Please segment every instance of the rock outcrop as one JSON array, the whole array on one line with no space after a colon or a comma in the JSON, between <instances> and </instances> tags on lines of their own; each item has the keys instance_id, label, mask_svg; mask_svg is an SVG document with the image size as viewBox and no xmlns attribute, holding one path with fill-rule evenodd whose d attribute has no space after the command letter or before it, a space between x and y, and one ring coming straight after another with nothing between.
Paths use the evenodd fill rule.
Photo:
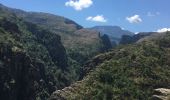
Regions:
<instances>
[{"instance_id":1,"label":"rock outcrop","mask_svg":"<svg viewBox=\"0 0 170 100\"><path fill-rule=\"evenodd\" d=\"M170 100L170 89L164 88L157 88L159 89L155 89L155 92L153 96L152 97L153 100Z\"/></svg>"}]
</instances>

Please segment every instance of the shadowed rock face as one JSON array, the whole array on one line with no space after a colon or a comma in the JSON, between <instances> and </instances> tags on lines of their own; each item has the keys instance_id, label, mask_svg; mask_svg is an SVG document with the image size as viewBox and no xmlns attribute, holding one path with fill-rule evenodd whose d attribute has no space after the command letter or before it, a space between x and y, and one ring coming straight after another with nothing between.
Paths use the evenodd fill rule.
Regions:
<instances>
[{"instance_id":1,"label":"shadowed rock face","mask_svg":"<svg viewBox=\"0 0 170 100\"><path fill-rule=\"evenodd\" d=\"M2 27L7 31L8 31L13 34L16 33L18 34L21 33L19 30L18 26L16 24L12 23L6 19L5 18L1 20L3 21L0 22L0 27Z\"/></svg>"},{"instance_id":2,"label":"shadowed rock face","mask_svg":"<svg viewBox=\"0 0 170 100\"><path fill-rule=\"evenodd\" d=\"M0 99L5 100L37 100L42 99L46 100L52 92L58 88L62 88L71 83L65 78L65 74L69 74L68 69L67 57L65 49L61 42L60 36L42 28L34 24L26 22L23 20L6 11L2 12L0 11L1 15L0 16L0 80L1 78L0 85Z\"/></svg>"},{"instance_id":3,"label":"shadowed rock face","mask_svg":"<svg viewBox=\"0 0 170 100\"><path fill-rule=\"evenodd\" d=\"M101 36L102 41L104 45L102 52L103 51L107 51L112 48L112 45L109 39L108 35L104 34L105 35Z\"/></svg>"},{"instance_id":4,"label":"shadowed rock face","mask_svg":"<svg viewBox=\"0 0 170 100\"><path fill-rule=\"evenodd\" d=\"M53 33L49 35L50 32L46 30L36 30L39 28L34 24L30 24L32 23L25 22L27 26L27 30L28 30L34 34L37 38L37 41L42 44L46 47L51 57L53 62L63 70L67 70L68 65L67 61L68 61L65 49L61 42L60 36L56 35L58 34L53 34Z\"/></svg>"},{"instance_id":5,"label":"shadowed rock face","mask_svg":"<svg viewBox=\"0 0 170 100\"><path fill-rule=\"evenodd\" d=\"M39 91L41 91L41 88L47 88L46 84L46 80L44 66L39 62L32 61L28 55L24 52L20 51L16 49L18 47L14 47L6 44L0 44L0 83L0 87L1 91L0 92L0 96L2 100L35 100L35 99L37 95L36 93ZM44 81L41 81L42 80Z\"/></svg>"}]
</instances>

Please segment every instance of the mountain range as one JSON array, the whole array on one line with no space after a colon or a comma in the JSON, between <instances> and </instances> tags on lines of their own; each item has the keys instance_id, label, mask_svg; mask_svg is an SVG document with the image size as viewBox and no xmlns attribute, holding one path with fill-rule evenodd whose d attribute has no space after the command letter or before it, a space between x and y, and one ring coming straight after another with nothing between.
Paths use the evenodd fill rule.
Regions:
<instances>
[{"instance_id":1,"label":"mountain range","mask_svg":"<svg viewBox=\"0 0 170 100\"><path fill-rule=\"evenodd\" d=\"M1 89L0 98L4 100L24 100L47 99L54 90L63 88L69 85L73 82L79 79L80 75L81 67L87 60L96 55L102 52L108 51L111 47L110 42L107 36L100 36L98 32L83 28L83 27L77 24L73 21L63 17L55 15L45 13L33 12L26 12L21 10L9 8L0 4L0 38L0 46L1 50L0 55L0 61L1 75L0 77L1 81L0 85Z\"/></svg>"},{"instance_id":2,"label":"mountain range","mask_svg":"<svg viewBox=\"0 0 170 100\"><path fill-rule=\"evenodd\" d=\"M170 86L170 36L170 32L158 33L154 32L142 33L135 35L132 32L124 30L117 26L98 26L91 28L85 28L73 21L67 18L51 14L39 12L28 12L21 10L7 7L1 4L0 5L0 81L0 99L3 100L114 100L112 99L121 100L134 100L139 99L144 100L153 99L153 97L162 97L153 91L164 87L166 91ZM167 95L161 94L165 98L170 98L168 93Z\"/></svg>"}]
</instances>

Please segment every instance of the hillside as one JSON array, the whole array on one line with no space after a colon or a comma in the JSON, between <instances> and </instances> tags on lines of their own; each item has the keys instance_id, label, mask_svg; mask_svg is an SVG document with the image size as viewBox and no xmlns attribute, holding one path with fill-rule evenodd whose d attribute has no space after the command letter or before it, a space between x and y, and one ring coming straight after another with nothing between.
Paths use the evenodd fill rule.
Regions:
<instances>
[{"instance_id":1,"label":"hillside","mask_svg":"<svg viewBox=\"0 0 170 100\"><path fill-rule=\"evenodd\" d=\"M61 42L66 50L66 53L68 61L69 70L71 70L72 76L71 76L73 80L77 80L79 78L80 70L81 66L88 60L92 57L102 52L108 51L111 47L106 47L105 44L109 44L111 42L109 41L104 41L97 31L93 31L88 29L84 29L84 28L73 21L63 17L51 14L39 12L28 12L17 9L9 8L5 6L1 5L0 4L0 8L3 13L7 13L8 17L11 13L13 16L13 17L17 17L23 20L28 23L30 23L33 25L28 25L31 32L37 32L35 28L34 30L34 25L35 25L44 29L52 33L60 36L61 40ZM108 43L105 42L110 42Z\"/></svg>"},{"instance_id":2,"label":"hillside","mask_svg":"<svg viewBox=\"0 0 170 100\"><path fill-rule=\"evenodd\" d=\"M71 76L73 80L75 80L79 79L79 78L81 67L84 63L92 57L102 52L109 51L107 50L111 48L104 45L110 43L106 43L97 31L93 31L88 29L84 29L84 28L73 21L63 17L51 14L39 12L28 12L17 9L9 8L5 6L1 5L0 4L1 13L2 11L1 16L9 16L11 19L13 14L13 18L17 17L22 20L23 20L28 23L30 23L33 25L29 25L29 29L31 32L35 32L36 29L32 30L34 28L34 24L35 25L52 33L60 36L61 40L61 42L66 50L67 59L68 59L67 63L69 67L69 70L71 70L72 76ZM106 41L109 42L111 41Z\"/></svg>"},{"instance_id":3,"label":"hillside","mask_svg":"<svg viewBox=\"0 0 170 100\"><path fill-rule=\"evenodd\" d=\"M14 14L10 12L0 9L0 66L0 98L3 100L37 100L42 99L40 100L47 99L51 93L57 89L62 88L69 85L72 81L70 70L68 63L68 60L65 48L64 47L61 42L60 36L40 27L36 25L25 21L19 18Z\"/></svg>"},{"instance_id":4,"label":"hillside","mask_svg":"<svg viewBox=\"0 0 170 100\"><path fill-rule=\"evenodd\" d=\"M131 32L130 31L121 29L119 26L95 26L91 28L90 29L98 31L102 34L107 34L109 37L112 43L116 42L118 44L120 40L123 35L127 35L131 36L135 34Z\"/></svg>"},{"instance_id":5,"label":"hillside","mask_svg":"<svg viewBox=\"0 0 170 100\"><path fill-rule=\"evenodd\" d=\"M68 56L73 60L74 60L80 64L95 55L102 51L103 47L102 39L100 37L98 32L96 31L92 31L88 29L84 29L84 28L73 21L69 19L59 16L51 14L39 12L26 12L21 10L8 8L8 7L3 6L3 8L7 11L17 14L15 15L23 19L28 22L38 25L56 34L61 36L61 40L63 44L66 49ZM84 60L80 61L79 60L80 56L84 58ZM78 56L77 58L73 57L72 56L72 55L76 55Z\"/></svg>"},{"instance_id":6,"label":"hillside","mask_svg":"<svg viewBox=\"0 0 170 100\"><path fill-rule=\"evenodd\" d=\"M26 12L21 10L9 8L2 5L0 5L0 68L0 80L1 78L0 87L0 98L4 100L46 100L55 90L64 88L64 87L68 86L73 82L79 79L80 75L80 71L81 67L89 58L94 56L101 52L104 52L111 48L108 44L109 44L108 37L100 37L98 32L89 30L90 29L84 29L79 25L72 21L66 18L50 14L44 13Z\"/></svg>"},{"instance_id":7,"label":"hillside","mask_svg":"<svg viewBox=\"0 0 170 100\"><path fill-rule=\"evenodd\" d=\"M107 53L99 55L94 58L85 65L83 71L82 77L84 77L82 81L79 81L73 84L72 85L61 90L58 90L52 94L50 100L76 100L74 99L83 100L125 100L123 99L130 100L137 100L135 99L146 100L151 99L155 100L156 95L155 95L155 89L158 90L161 88L170 88L170 50L170 32L159 34L159 38L153 38L147 39L137 43L128 45L120 46ZM154 97L151 96L154 95Z\"/></svg>"}]
</instances>

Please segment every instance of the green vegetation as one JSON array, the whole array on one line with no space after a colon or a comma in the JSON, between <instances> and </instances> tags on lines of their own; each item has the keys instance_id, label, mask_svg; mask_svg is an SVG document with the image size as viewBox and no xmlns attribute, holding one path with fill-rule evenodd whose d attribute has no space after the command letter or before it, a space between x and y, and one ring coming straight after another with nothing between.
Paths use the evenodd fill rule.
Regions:
<instances>
[{"instance_id":1,"label":"green vegetation","mask_svg":"<svg viewBox=\"0 0 170 100\"><path fill-rule=\"evenodd\" d=\"M81 26L70 20L63 17L58 16L50 14L42 13L25 12L20 10L10 8L0 5L0 53L0 79L2 80L0 83L0 98L6 100L25 100L25 98L29 98L33 100L45 100L49 97L51 93L58 89L61 89L69 85L79 79L80 75L81 68L84 63L92 57L96 55L100 52L107 49L103 43L104 41L99 37L98 32L92 31L87 29L83 29Z\"/></svg>"},{"instance_id":2,"label":"green vegetation","mask_svg":"<svg viewBox=\"0 0 170 100\"><path fill-rule=\"evenodd\" d=\"M65 49L60 40L60 36L46 30L36 25L27 22L17 17L11 13L3 11L0 11L1 14L0 17L0 63L1 61L0 68L0 77L1 81L0 83L1 91L0 95L1 99L8 100L22 100L25 98L31 98L35 100L37 98L43 99L47 99L53 91L64 87L70 84L72 81L70 77L71 74L68 68L68 61Z\"/></svg>"},{"instance_id":3,"label":"green vegetation","mask_svg":"<svg viewBox=\"0 0 170 100\"><path fill-rule=\"evenodd\" d=\"M142 39L143 35L135 37L125 37L123 38L128 39L121 44L126 44L126 41L133 44L121 45L109 52L97 56L90 60L89 59L94 56L111 48L111 44L106 34L102 38L98 32L87 29L83 29L81 26L70 20L62 17L43 13L30 13L5 7L0 7L0 81L0 98L4 100L45 100L49 98L52 93L51 100L63 98L69 100L110 100L117 99L115 100L128 99L132 100L141 99L151 99L155 88L170 88L170 32L147 36L148 37ZM72 83L79 79L79 77L84 79L73 84ZM81 69L81 66L85 63L87 64ZM63 89L63 90L54 92L56 90ZM71 85L70 87L65 87Z\"/></svg>"},{"instance_id":4,"label":"green vegetation","mask_svg":"<svg viewBox=\"0 0 170 100\"><path fill-rule=\"evenodd\" d=\"M78 72L75 70L80 70L80 69L83 65L87 61L91 58L100 53L104 51L107 51L108 48L104 48L106 47L104 42L101 37L100 37L98 32L87 29L84 29L84 28L73 21L63 17L51 14L45 13L27 12L21 10L13 9L11 9L6 7L3 9L5 9L13 13L18 17L23 19L24 21L32 23L39 26L44 29L48 30L48 31L58 35L61 37L61 41L63 45L66 50L67 55L69 64L68 66L72 68L69 69L72 69L70 73ZM74 76L73 80L77 80L79 76L79 72L72 76L73 77ZM75 63L73 65L69 65L73 63ZM106 41L109 42L111 41ZM76 62L76 66L75 64Z\"/></svg>"},{"instance_id":5,"label":"green vegetation","mask_svg":"<svg viewBox=\"0 0 170 100\"><path fill-rule=\"evenodd\" d=\"M83 100L137 100L135 99L146 100L151 99L155 88L169 88L170 84L170 47L170 32L166 33L162 33L163 37L160 38L160 36L150 40L148 39L139 43L117 47L110 52L100 55L93 59L89 64L85 66L84 70L87 70L84 72L89 72L87 76L85 76L83 80L74 84L70 86L72 89L65 89L65 90L52 95L51 98L55 98L60 97L64 98L67 100L76 100L74 99ZM88 67L91 67L91 65L97 65L92 67L93 71L87 71Z\"/></svg>"}]
</instances>

